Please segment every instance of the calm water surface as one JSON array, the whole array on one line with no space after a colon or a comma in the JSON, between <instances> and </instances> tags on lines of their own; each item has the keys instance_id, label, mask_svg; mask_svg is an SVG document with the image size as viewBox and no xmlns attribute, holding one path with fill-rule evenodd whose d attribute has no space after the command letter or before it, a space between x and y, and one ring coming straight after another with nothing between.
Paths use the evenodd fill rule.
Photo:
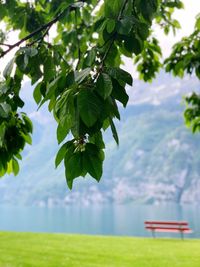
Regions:
<instances>
[{"instance_id":1,"label":"calm water surface","mask_svg":"<svg viewBox=\"0 0 200 267\"><path fill-rule=\"evenodd\" d=\"M14 231L37 232L53 232L89 234L108 235L142 236L151 236L151 234L144 229L144 220L187 220L194 232L186 237L195 238L200 238L200 208L197 206L164 205L160 206L140 205L127 204L125 205L112 205L90 206L83 207L79 206L59 207L46 208L36 207L0 206L0 231ZM160 234L159 232L158 236L171 236L178 237L178 234Z\"/></svg>"}]
</instances>

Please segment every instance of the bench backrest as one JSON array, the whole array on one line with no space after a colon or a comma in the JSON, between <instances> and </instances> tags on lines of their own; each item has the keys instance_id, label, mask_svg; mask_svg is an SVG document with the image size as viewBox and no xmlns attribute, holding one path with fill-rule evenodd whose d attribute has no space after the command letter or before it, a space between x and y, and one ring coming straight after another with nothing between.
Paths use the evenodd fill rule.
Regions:
<instances>
[{"instance_id":1,"label":"bench backrest","mask_svg":"<svg viewBox=\"0 0 200 267\"><path fill-rule=\"evenodd\" d=\"M188 226L188 222L184 221L145 221L145 223L144 221L145 225L153 225L157 226L162 225L166 225L171 226L169 225L174 226Z\"/></svg>"},{"instance_id":2,"label":"bench backrest","mask_svg":"<svg viewBox=\"0 0 200 267\"><path fill-rule=\"evenodd\" d=\"M176 228L174 229L181 228L188 229L185 227L188 227L188 222L184 221L146 221L144 222L147 229L154 228L165 228L169 229L172 228L170 229Z\"/></svg>"}]
</instances>

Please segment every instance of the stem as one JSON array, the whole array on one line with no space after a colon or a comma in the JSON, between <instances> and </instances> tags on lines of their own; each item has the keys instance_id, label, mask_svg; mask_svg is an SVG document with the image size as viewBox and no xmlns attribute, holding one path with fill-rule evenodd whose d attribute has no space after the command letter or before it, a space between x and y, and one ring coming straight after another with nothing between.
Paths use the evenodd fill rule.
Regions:
<instances>
[{"instance_id":1,"label":"stem","mask_svg":"<svg viewBox=\"0 0 200 267\"><path fill-rule=\"evenodd\" d=\"M114 44L116 34L114 34L109 46L108 47L108 48L104 55L102 59L102 64L101 64L103 67L104 62L106 59L109 53L111 48L112 48L113 42Z\"/></svg>"},{"instance_id":2,"label":"stem","mask_svg":"<svg viewBox=\"0 0 200 267\"><path fill-rule=\"evenodd\" d=\"M42 35L42 36L38 38L32 42L27 45L30 46L31 46L36 43L40 41L41 42L48 33L50 29L53 24L49 26Z\"/></svg>"},{"instance_id":3,"label":"stem","mask_svg":"<svg viewBox=\"0 0 200 267\"><path fill-rule=\"evenodd\" d=\"M81 57L80 42L78 34L78 23L77 12L75 9L75 23L76 35L77 39L78 53L78 61L76 67L77 70L79 65L80 64L81 58Z\"/></svg>"},{"instance_id":4,"label":"stem","mask_svg":"<svg viewBox=\"0 0 200 267\"><path fill-rule=\"evenodd\" d=\"M135 8L135 0L133 0L133 2L132 9L135 17L138 18L138 15Z\"/></svg>"},{"instance_id":5,"label":"stem","mask_svg":"<svg viewBox=\"0 0 200 267\"><path fill-rule=\"evenodd\" d=\"M116 35L116 32L115 32L112 37L111 40L110 44L109 44L108 48L105 53L102 59L102 62L100 66L99 72L101 72L102 69L105 61L110 51L110 50L112 47L114 43ZM117 20L119 20L123 13L127 3L127 0L125 0L121 9L118 15Z\"/></svg>"},{"instance_id":6,"label":"stem","mask_svg":"<svg viewBox=\"0 0 200 267\"><path fill-rule=\"evenodd\" d=\"M125 0L123 4L122 8L118 16L118 20L119 20L124 11L125 8L127 3L127 0Z\"/></svg>"}]
</instances>

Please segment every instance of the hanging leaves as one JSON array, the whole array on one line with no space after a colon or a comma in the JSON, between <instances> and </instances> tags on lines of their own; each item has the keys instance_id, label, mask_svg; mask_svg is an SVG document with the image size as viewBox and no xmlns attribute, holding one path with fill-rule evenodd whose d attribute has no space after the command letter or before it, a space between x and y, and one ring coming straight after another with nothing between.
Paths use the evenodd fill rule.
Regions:
<instances>
[{"instance_id":1,"label":"hanging leaves","mask_svg":"<svg viewBox=\"0 0 200 267\"><path fill-rule=\"evenodd\" d=\"M88 88L83 88L79 93L77 97L77 100L78 110L81 118L86 125L86 126L90 127L94 125L94 124L98 119L102 110L102 106L101 108L102 103L96 94L93 92Z\"/></svg>"},{"instance_id":2,"label":"hanging leaves","mask_svg":"<svg viewBox=\"0 0 200 267\"><path fill-rule=\"evenodd\" d=\"M164 23L165 31L179 27L178 22L171 18L174 8L182 8L181 1L136 0L138 1L126 0L104 1L92 0L73 3L73 1L49 1L47 5L44 1L5 1L1 2L0 16L6 25L7 29L19 30L19 38L25 38L12 45L0 46L0 58L14 49L18 49L13 58L4 69L2 82L0 82L0 176L11 172L17 175L19 168L18 160L20 160L25 144L31 144L32 123L28 117L19 110L25 105L20 96L21 82L26 75L34 86L33 97L39 108L42 104L48 104L49 111L53 113L57 123L57 141L61 145L55 160L56 168L62 161L64 162L67 185L72 188L74 179L88 174L98 181L102 177L105 145L103 139L102 131L110 127L114 139L118 145L119 141L116 127L114 123L116 119L120 120L119 101L125 108L129 98L126 92L126 85L133 86L132 75L121 68L123 55L133 58L142 79L146 81L152 79L161 66L160 61L161 52L156 39L151 37L151 25L154 18L158 24ZM200 78L198 60L191 56L185 56L183 60L179 59L175 67L173 60L166 61L166 69L178 75L182 75L186 67L188 73L195 68L196 75ZM198 33L192 42L194 48L199 51ZM55 23L57 28L55 37L51 37L51 28ZM175 57L180 49L180 44L175 53L171 58ZM199 30L199 22L197 21L195 30ZM5 40L5 36L1 37L0 43ZM23 20L19 14L24 14Z\"/></svg>"},{"instance_id":3,"label":"hanging leaves","mask_svg":"<svg viewBox=\"0 0 200 267\"><path fill-rule=\"evenodd\" d=\"M96 90L101 97L102 95L102 98L106 99L112 92L112 83L111 79L109 75L105 73L101 73L103 74L100 74L97 81Z\"/></svg>"}]
</instances>

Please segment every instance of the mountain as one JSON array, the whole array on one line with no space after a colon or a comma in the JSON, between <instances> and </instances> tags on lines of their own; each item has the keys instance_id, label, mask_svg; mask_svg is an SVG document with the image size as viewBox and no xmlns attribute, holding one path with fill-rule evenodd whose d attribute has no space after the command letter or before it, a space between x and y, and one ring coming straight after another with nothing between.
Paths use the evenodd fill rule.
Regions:
<instances>
[{"instance_id":1,"label":"mountain","mask_svg":"<svg viewBox=\"0 0 200 267\"><path fill-rule=\"evenodd\" d=\"M54 165L55 152L59 149L56 140L56 124L45 107L37 112L36 106L31 99L32 88L26 83L22 92L22 96L26 103L25 110L33 120L34 124L33 145L25 148L20 174L16 177L11 176L0 179L0 203L35 205L67 205L71 203L82 204L111 203L125 203L131 201L142 203L174 202L179 203L200 203L200 197L200 138L198 134L194 135L184 126L183 115L182 95L187 94L193 90L198 90L199 82L193 77L188 77L183 80L176 79L162 72L152 85L136 80L132 88L127 88L130 98L129 104L125 111L121 108L121 122L116 122L121 144L117 147L110 132L105 132L106 148L106 158L104 166L104 173L100 184L88 177L75 180L73 191L68 190L66 185L63 166L55 170Z\"/></svg>"}]
</instances>

